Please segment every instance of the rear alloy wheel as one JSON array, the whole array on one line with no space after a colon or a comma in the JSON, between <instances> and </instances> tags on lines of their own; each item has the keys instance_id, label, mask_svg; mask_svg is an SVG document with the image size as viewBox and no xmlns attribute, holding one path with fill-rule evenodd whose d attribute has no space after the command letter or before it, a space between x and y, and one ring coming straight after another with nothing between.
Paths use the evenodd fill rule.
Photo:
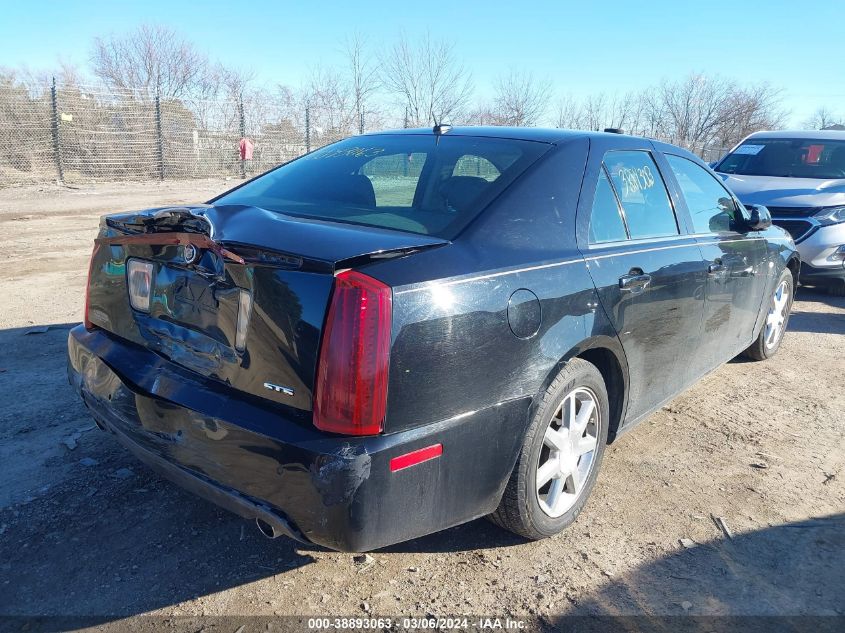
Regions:
<instances>
[{"instance_id":1,"label":"rear alloy wheel","mask_svg":"<svg viewBox=\"0 0 845 633\"><path fill-rule=\"evenodd\" d=\"M596 480L607 439L609 411L607 392L600 372L589 362L577 358L569 361L549 387L531 421L521 451L498 508L490 518L502 527L527 538L538 539L554 535L573 522L584 506Z\"/></svg>"},{"instance_id":2,"label":"rear alloy wheel","mask_svg":"<svg viewBox=\"0 0 845 633\"><path fill-rule=\"evenodd\" d=\"M758 337L755 341L744 353L747 357L757 360L764 360L773 356L779 348L786 330L793 300L793 278L789 269L785 269L781 275L769 302L765 321Z\"/></svg>"},{"instance_id":3,"label":"rear alloy wheel","mask_svg":"<svg viewBox=\"0 0 845 633\"><path fill-rule=\"evenodd\" d=\"M550 517L559 517L572 507L582 493L593 466L597 443L597 435L601 420L596 396L588 388L579 388L567 394L546 428L538 462L536 475L537 499L541 509Z\"/></svg>"}]
</instances>

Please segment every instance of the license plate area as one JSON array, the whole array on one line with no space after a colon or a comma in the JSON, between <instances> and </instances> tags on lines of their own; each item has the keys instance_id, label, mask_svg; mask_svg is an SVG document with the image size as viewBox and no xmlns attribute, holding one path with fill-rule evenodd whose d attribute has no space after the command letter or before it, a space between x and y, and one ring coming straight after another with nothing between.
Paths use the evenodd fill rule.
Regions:
<instances>
[{"instance_id":1,"label":"license plate area","mask_svg":"<svg viewBox=\"0 0 845 633\"><path fill-rule=\"evenodd\" d=\"M211 338L229 347L234 347L238 311L239 289L232 284L223 283L217 278L201 275L189 269L159 265L154 277L153 292L153 299L150 316L173 323Z\"/></svg>"}]
</instances>

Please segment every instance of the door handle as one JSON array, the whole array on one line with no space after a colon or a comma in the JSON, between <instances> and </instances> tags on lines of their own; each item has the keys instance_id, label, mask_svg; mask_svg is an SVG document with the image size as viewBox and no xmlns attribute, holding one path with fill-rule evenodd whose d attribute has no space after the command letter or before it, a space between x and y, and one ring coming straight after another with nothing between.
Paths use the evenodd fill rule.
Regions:
<instances>
[{"instance_id":1,"label":"door handle","mask_svg":"<svg viewBox=\"0 0 845 633\"><path fill-rule=\"evenodd\" d=\"M619 278L619 288L623 291L635 293L642 292L648 285L651 281L651 275L643 273L631 274L625 275Z\"/></svg>"}]
</instances>

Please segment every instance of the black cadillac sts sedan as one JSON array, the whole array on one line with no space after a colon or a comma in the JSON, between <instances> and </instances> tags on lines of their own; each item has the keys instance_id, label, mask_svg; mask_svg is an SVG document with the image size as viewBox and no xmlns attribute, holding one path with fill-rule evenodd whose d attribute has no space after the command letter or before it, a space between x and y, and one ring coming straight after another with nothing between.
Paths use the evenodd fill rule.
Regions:
<instances>
[{"instance_id":1,"label":"black cadillac sts sedan","mask_svg":"<svg viewBox=\"0 0 845 633\"><path fill-rule=\"evenodd\" d=\"M91 260L84 323L70 332L69 375L97 422L145 463L195 493L253 520L267 536L287 536L343 551L371 550L485 516L530 540L551 536L575 520L595 484L606 445L711 370L740 353L760 361L776 353L787 325L800 262L791 238L772 224L765 206L745 208L699 159L678 147L616 134L531 129L439 128L355 137L329 146L264 174L202 205L111 215L103 218Z\"/></svg>"}]
</instances>

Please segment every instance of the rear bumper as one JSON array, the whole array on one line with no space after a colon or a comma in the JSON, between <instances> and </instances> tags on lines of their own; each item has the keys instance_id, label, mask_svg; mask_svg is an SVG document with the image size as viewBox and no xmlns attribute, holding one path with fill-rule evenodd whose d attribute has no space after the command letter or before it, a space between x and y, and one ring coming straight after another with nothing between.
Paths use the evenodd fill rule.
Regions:
<instances>
[{"instance_id":1,"label":"rear bumper","mask_svg":"<svg viewBox=\"0 0 845 633\"><path fill-rule=\"evenodd\" d=\"M105 422L106 428L114 433L122 445L136 457L160 475L192 493L245 518L260 522L262 530L270 537L286 536L301 542L308 542L287 519L260 502L250 499L236 491L219 485L172 463L143 448L120 430L120 425ZM98 420L102 426L108 417L108 410L103 410Z\"/></svg>"},{"instance_id":2,"label":"rear bumper","mask_svg":"<svg viewBox=\"0 0 845 633\"><path fill-rule=\"evenodd\" d=\"M394 434L361 438L334 437L316 430L307 421L290 419L271 403L267 404L186 371L148 350L129 344L100 330L88 331L80 326L70 331L68 376L101 426L115 433L120 442L159 473L192 492L245 517L257 518L281 534L341 551L367 551L434 532L485 515L497 506L524 434L528 408L527 400L515 400L465 416ZM390 472L390 459L436 443L443 444L442 456L397 472Z\"/></svg>"}]
</instances>

